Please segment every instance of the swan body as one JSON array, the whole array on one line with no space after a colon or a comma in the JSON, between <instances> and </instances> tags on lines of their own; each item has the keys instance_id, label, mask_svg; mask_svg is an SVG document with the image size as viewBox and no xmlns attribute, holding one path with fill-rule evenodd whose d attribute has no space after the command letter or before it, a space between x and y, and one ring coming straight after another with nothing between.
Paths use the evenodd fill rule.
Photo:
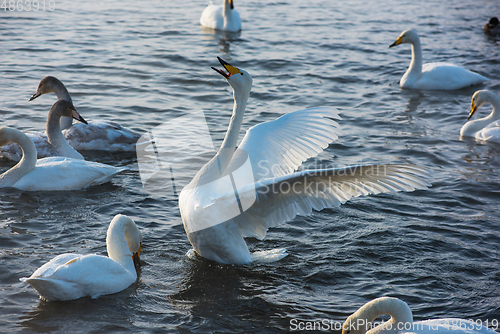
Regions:
<instances>
[{"instance_id":1,"label":"swan body","mask_svg":"<svg viewBox=\"0 0 500 334\"><path fill-rule=\"evenodd\" d=\"M63 129L63 133L70 145L78 151L93 150L120 151L124 151L131 152L135 151L136 144L141 135L135 131L122 126L118 123L110 121L92 121L85 124L80 123L72 124L72 118L61 118L61 129ZM56 78L51 76L46 76L40 82L36 92L31 96L30 101L46 93L55 93L59 100L63 100L72 101L71 96L62 82Z\"/></svg>"},{"instance_id":2,"label":"swan body","mask_svg":"<svg viewBox=\"0 0 500 334\"><path fill-rule=\"evenodd\" d=\"M500 144L500 97L492 92L487 90L481 90L474 93L471 100L471 109L468 117L468 121L472 117L478 108L487 103L492 104L493 108L492 112L487 116L477 120L469 121L461 127L460 135L462 136L473 137L479 140L496 142Z\"/></svg>"},{"instance_id":3,"label":"swan body","mask_svg":"<svg viewBox=\"0 0 500 334\"><path fill-rule=\"evenodd\" d=\"M99 163L77 159L61 157L51 157L39 159L36 158L36 149L32 141L21 131L14 129L4 127L0 129L0 146L12 142L18 144L24 154L19 162L12 168L0 175L0 188L12 187L27 191L47 191L70 190L82 189L107 182L115 175L126 168L119 168Z\"/></svg>"},{"instance_id":4,"label":"swan body","mask_svg":"<svg viewBox=\"0 0 500 334\"><path fill-rule=\"evenodd\" d=\"M413 318L412 313L408 305L403 301L399 299L390 297L382 297L373 300L367 303L350 316L347 319L343 325L342 334L402 334L406 333L411 334L427 334L431 333L440 334L493 334L497 332L470 320L453 318L449 318L429 320L413 322ZM383 315L389 315L392 317L388 321L372 328L372 321Z\"/></svg>"},{"instance_id":5,"label":"swan body","mask_svg":"<svg viewBox=\"0 0 500 334\"><path fill-rule=\"evenodd\" d=\"M400 88L428 90L455 90L489 81L486 77L470 71L462 67L446 63L431 63L423 64L422 53L422 49L419 36L415 30L405 30L394 43L388 47L392 47L406 43L411 44L412 54L412 59L408 69L400 80Z\"/></svg>"},{"instance_id":6,"label":"swan body","mask_svg":"<svg viewBox=\"0 0 500 334\"><path fill-rule=\"evenodd\" d=\"M233 32L237 32L241 30L241 22L239 14L234 8L234 0L223 0L223 5L221 6L215 5L211 3L206 7L202 13L200 20L200 24L205 27L214 29L219 30Z\"/></svg>"},{"instance_id":7,"label":"swan body","mask_svg":"<svg viewBox=\"0 0 500 334\"><path fill-rule=\"evenodd\" d=\"M107 232L106 242L108 257L94 254L84 255L69 253L59 255L39 268L29 277L19 279L29 284L37 291L41 299L48 301L59 300L72 300L87 296L94 298L100 296L119 292L127 288L137 280L136 265L140 265L140 250L142 239L141 233L132 219L124 215L117 215L111 222Z\"/></svg>"},{"instance_id":8,"label":"swan body","mask_svg":"<svg viewBox=\"0 0 500 334\"><path fill-rule=\"evenodd\" d=\"M500 35L500 23L497 17L492 17L486 25L485 23L484 30L485 34L492 36L496 36Z\"/></svg>"},{"instance_id":9,"label":"swan body","mask_svg":"<svg viewBox=\"0 0 500 334\"><path fill-rule=\"evenodd\" d=\"M243 237L264 238L268 228L292 219L298 214L306 215L315 210L337 206L351 198L363 195L394 191L424 189L428 184L426 180L429 175L423 168L410 165L381 165L359 166L337 169L311 170L296 171L303 161L318 154L336 138L338 123L333 119L339 119L334 108L324 107L301 110L287 114L273 121L260 124L249 129L236 151L235 147L252 83L250 74L231 65L219 58L222 65L229 73L213 68L224 77L233 89L234 106L229 128L218 152L195 176L191 182L180 192L179 205L186 233L196 253L204 258L226 264L245 264L255 261L274 261L286 256L286 250L250 253Z\"/></svg>"}]
</instances>

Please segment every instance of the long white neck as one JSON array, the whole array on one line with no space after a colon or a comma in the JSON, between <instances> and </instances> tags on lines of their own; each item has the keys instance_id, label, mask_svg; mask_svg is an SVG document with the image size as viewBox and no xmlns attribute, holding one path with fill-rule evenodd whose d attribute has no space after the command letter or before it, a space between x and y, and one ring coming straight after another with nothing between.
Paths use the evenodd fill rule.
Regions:
<instances>
[{"instance_id":1,"label":"long white neck","mask_svg":"<svg viewBox=\"0 0 500 334\"><path fill-rule=\"evenodd\" d=\"M234 103L232 116L225 137L219 150L216 154L197 174L191 183L197 185L205 184L217 180L223 175L229 164L234 153L238 139L241 126L249 95L249 93L241 92L235 89L233 95L234 99Z\"/></svg>"},{"instance_id":2,"label":"long white neck","mask_svg":"<svg viewBox=\"0 0 500 334\"><path fill-rule=\"evenodd\" d=\"M53 88L54 92L59 100L64 100L68 101L72 103L72 100L70 95L68 91L62 82L61 83L54 86ZM62 130L70 128L72 125L73 119L70 117L62 116L60 119L60 129Z\"/></svg>"},{"instance_id":3,"label":"long white neck","mask_svg":"<svg viewBox=\"0 0 500 334\"><path fill-rule=\"evenodd\" d=\"M412 57L410 65L408 69L403 76L401 80L401 83L408 81L410 83L417 81L420 77L422 73L423 60L422 57L422 49L419 37L417 37L411 44Z\"/></svg>"},{"instance_id":4,"label":"long white neck","mask_svg":"<svg viewBox=\"0 0 500 334\"><path fill-rule=\"evenodd\" d=\"M239 134L245 111L249 95L244 93L241 93L235 90L233 93L234 103L232 116L229 123L228 130L217 155L221 161L221 165L223 172L227 167L235 150L239 135Z\"/></svg>"},{"instance_id":5,"label":"long white neck","mask_svg":"<svg viewBox=\"0 0 500 334\"><path fill-rule=\"evenodd\" d=\"M68 143L61 131L59 121L62 115L52 108L51 109L47 118L46 129L47 137L49 142L53 147L56 152L59 156L72 158L77 159L84 160L84 157L72 147Z\"/></svg>"},{"instance_id":6,"label":"long white neck","mask_svg":"<svg viewBox=\"0 0 500 334\"><path fill-rule=\"evenodd\" d=\"M109 228L108 228L106 241L108 257L117 262L125 269L133 274L137 275L133 261L133 254L129 246L128 238L131 244L135 244L137 248L140 243L140 233L134 222L128 217L121 215L117 215L112 221Z\"/></svg>"},{"instance_id":7,"label":"long white neck","mask_svg":"<svg viewBox=\"0 0 500 334\"><path fill-rule=\"evenodd\" d=\"M391 317L388 321L366 332L366 334L398 333L398 328L404 329L405 325L413 323L412 313L408 305L404 302L396 298L387 297L383 297L370 302L357 311L357 319L364 319L368 322L372 322L381 315L390 315Z\"/></svg>"},{"instance_id":8,"label":"long white neck","mask_svg":"<svg viewBox=\"0 0 500 334\"><path fill-rule=\"evenodd\" d=\"M493 108L491 113L486 117L475 120L470 121L465 124L462 128L460 134L463 136L473 136L477 132L481 130L488 125L500 119L500 97L492 92L485 91L480 92L485 96L484 98L487 102L491 103Z\"/></svg>"},{"instance_id":9,"label":"long white neck","mask_svg":"<svg viewBox=\"0 0 500 334\"><path fill-rule=\"evenodd\" d=\"M25 135L21 132L17 130L11 129L2 129L8 132L9 140L6 144L9 142L13 142L18 144L23 152L23 156L21 160L13 167L1 175L0 176L0 188L13 186L17 181L30 172L34 169L36 164L37 158L37 152L34 143Z\"/></svg>"},{"instance_id":10,"label":"long white neck","mask_svg":"<svg viewBox=\"0 0 500 334\"><path fill-rule=\"evenodd\" d=\"M226 21L227 19L227 18L231 17L232 13L232 10L230 5L229 0L224 0L223 5L223 16Z\"/></svg>"}]
</instances>

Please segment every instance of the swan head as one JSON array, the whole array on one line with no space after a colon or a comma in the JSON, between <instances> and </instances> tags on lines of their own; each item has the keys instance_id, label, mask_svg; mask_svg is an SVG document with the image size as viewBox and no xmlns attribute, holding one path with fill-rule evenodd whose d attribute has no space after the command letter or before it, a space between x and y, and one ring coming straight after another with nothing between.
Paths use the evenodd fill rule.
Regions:
<instances>
[{"instance_id":1,"label":"swan head","mask_svg":"<svg viewBox=\"0 0 500 334\"><path fill-rule=\"evenodd\" d=\"M392 318L387 322L379 325L373 329L373 332L377 333L383 330L388 330L397 328L397 324L402 323L413 323L413 319L411 311L408 305L403 301L397 298L387 297L381 297L368 302L347 318L342 327L342 334L364 334L367 332L372 330L372 323L377 317L388 314Z\"/></svg>"},{"instance_id":2,"label":"swan head","mask_svg":"<svg viewBox=\"0 0 500 334\"><path fill-rule=\"evenodd\" d=\"M61 81L56 78L52 76L45 76L40 82L36 91L31 97L28 101L31 101L44 94L55 92L64 87L64 86Z\"/></svg>"},{"instance_id":3,"label":"swan head","mask_svg":"<svg viewBox=\"0 0 500 334\"><path fill-rule=\"evenodd\" d=\"M49 113L52 113L61 116L71 117L85 124L88 124L86 120L78 113L76 109L71 102L64 100L57 100L51 108Z\"/></svg>"},{"instance_id":4,"label":"swan head","mask_svg":"<svg viewBox=\"0 0 500 334\"><path fill-rule=\"evenodd\" d=\"M407 43L412 44L420 39L418 33L414 30L406 30L401 33L401 34L394 43L389 46L389 48L402 44L403 44Z\"/></svg>"},{"instance_id":5,"label":"swan head","mask_svg":"<svg viewBox=\"0 0 500 334\"><path fill-rule=\"evenodd\" d=\"M228 73L227 73L222 69L218 69L212 66L212 70L213 69L224 77L231 86L235 92L249 94L252 86L252 78L249 73L244 70L238 68L231 65L219 57L217 57L219 61L224 68Z\"/></svg>"},{"instance_id":6,"label":"swan head","mask_svg":"<svg viewBox=\"0 0 500 334\"><path fill-rule=\"evenodd\" d=\"M142 235L134 221L129 216L119 214L115 216L111 222L107 232L106 242L108 254L110 258L118 262L124 257L127 258L131 256L137 270L140 266L140 256L142 241Z\"/></svg>"},{"instance_id":7,"label":"swan head","mask_svg":"<svg viewBox=\"0 0 500 334\"><path fill-rule=\"evenodd\" d=\"M472 117L479 107L486 103L490 103L495 99L496 95L490 91L486 90L479 90L474 93L471 100L470 112L467 119L468 120Z\"/></svg>"}]
</instances>

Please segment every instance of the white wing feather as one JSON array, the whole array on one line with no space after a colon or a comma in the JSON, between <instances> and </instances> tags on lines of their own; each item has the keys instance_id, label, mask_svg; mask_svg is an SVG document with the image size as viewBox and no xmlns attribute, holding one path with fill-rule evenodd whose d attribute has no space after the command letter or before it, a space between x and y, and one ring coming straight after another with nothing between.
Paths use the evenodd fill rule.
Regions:
<instances>
[{"instance_id":1,"label":"white wing feather","mask_svg":"<svg viewBox=\"0 0 500 334\"><path fill-rule=\"evenodd\" d=\"M239 162L246 160L246 153L250 160L256 181L282 176L293 172L307 159L316 156L326 148L330 143L338 138L339 124L332 119L340 119L337 113L337 109L333 107L320 107L301 110L286 114L275 120L259 124L249 129L232 159L227 171L230 172L239 167Z\"/></svg>"},{"instance_id":2,"label":"white wing feather","mask_svg":"<svg viewBox=\"0 0 500 334\"><path fill-rule=\"evenodd\" d=\"M430 173L425 169L414 165L394 164L355 166L345 168L320 170L306 170L287 175L265 180L243 187L237 191L239 197L242 202L249 198L256 198L255 203L248 209L234 219L243 235L264 238L267 229L293 219L297 215L309 215L313 209L318 211L328 207L337 207L354 197L364 195L403 191L412 191L416 189L426 189L429 185Z\"/></svg>"}]
</instances>

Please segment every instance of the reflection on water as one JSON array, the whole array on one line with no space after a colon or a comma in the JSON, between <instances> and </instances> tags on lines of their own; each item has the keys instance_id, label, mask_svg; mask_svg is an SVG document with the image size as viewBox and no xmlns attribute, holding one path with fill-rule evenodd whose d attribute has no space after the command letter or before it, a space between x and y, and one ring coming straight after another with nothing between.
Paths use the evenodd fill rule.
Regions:
<instances>
[{"instance_id":1,"label":"reflection on water","mask_svg":"<svg viewBox=\"0 0 500 334\"><path fill-rule=\"evenodd\" d=\"M59 301L47 302L40 300L35 308L30 311L24 313L19 318L19 323L23 328L38 332L50 332L54 331L63 332L80 332L82 328L86 328L85 332L95 324L110 323L109 328L118 331L123 330L128 331L132 323L130 315L134 313L130 308L134 305L133 300L136 294L137 283L135 283L123 291L112 295L102 296L98 298L92 298L86 297L71 301Z\"/></svg>"},{"instance_id":2,"label":"reflection on water","mask_svg":"<svg viewBox=\"0 0 500 334\"><path fill-rule=\"evenodd\" d=\"M481 13L499 12L498 1L483 2L480 9L473 0L439 1L387 0L382 7L378 2L342 1L247 1L238 8L244 23L242 33L229 33L203 29L198 22L207 0L196 0L189 4L171 1L134 2L110 0L98 6L59 0L53 12L1 11L0 27L3 31L0 61L0 125L42 132L54 94L33 105L27 101L42 76L53 75L65 82L88 120L112 120L138 131L151 130L169 120L204 108L214 150L218 149L228 126L232 102L231 89L210 67L218 66L217 55L250 72L255 81L241 131L291 111L318 106L337 106L343 135L316 158L306 162L303 167L336 166L400 161L428 167L434 174L433 187L425 191L357 198L336 209L323 210L271 229L263 242L249 239L248 246L265 249L286 247L291 255L273 265L234 267L187 259L185 255L190 248L175 199L181 185L173 187L172 175L186 184L212 154L201 153L166 171L161 183L153 185L162 196L144 190L137 155L108 152L84 152L85 159L130 169L103 186L66 193L29 193L8 189L0 189L0 315L4 332L288 332L290 317L316 320L333 316L340 321L372 297L395 295L408 302L418 320L443 316L486 319L499 318L498 194L500 175L500 145L459 137L475 89L500 90L500 63L497 40L483 36ZM105 233L112 218L119 212L133 217L144 235L142 258L151 264L143 266L140 281L122 294L62 303L39 302L36 292L18 281L59 253L105 254ZM427 37L426 62L448 60L491 78L487 85L451 92L401 90L397 84L408 65L410 49L389 51L387 47L406 28L414 28ZM191 142L187 140L164 152L185 153ZM159 158L153 153L148 161L154 167ZM1 172L13 164L0 161ZM408 27L408 13L412 14L414 27Z\"/></svg>"},{"instance_id":3,"label":"reflection on water","mask_svg":"<svg viewBox=\"0 0 500 334\"><path fill-rule=\"evenodd\" d=\"M272 318L275 314L275 306L270 302L259 296L259 293L253 289L259 285L268 285L267 289L273 289L272 284L281 284L268 277L257 268L250 266L234 266L217 264L198 257L190 262L184 270L183 279L177 291L169 295L172 304L183 308L188 307L193 322L202 322L196 328L198 333L211 332L219 330L223 331L227 326L235 328L253 328L254 330L272 327ZM185 329L192 328L190 323L180 326ZM222 322L227 325L221 326Z\"/></svg>"},{"instance_id":4,"label":"reflection on water","mask_svg":"<svg viewBox=\"0 0 500 334\"><path fill-rule=\"evenodd\" d=\"M212 40L217 41L220 47L219 51L227 55L231 54L230 48L232 43L239 40L242 32L240 31L236 32L222 31L200 26L203 34L203 38L207 40Z\"/></svg>"},{"instance_id":5,"label":"reflection on water","mask_svg":"<svg viewBox=\"0 0 500 334\"><path fill-rule=\"evenodd\" d=\"M408 100L408 103L406 108L406 112L408 112L412 114L416 111L417 111L419 106L421 105L422 101L425 97L424 93L423 93L419 91L414 91L416 92L413 92Z\"/></svg>"}]
</instances>

